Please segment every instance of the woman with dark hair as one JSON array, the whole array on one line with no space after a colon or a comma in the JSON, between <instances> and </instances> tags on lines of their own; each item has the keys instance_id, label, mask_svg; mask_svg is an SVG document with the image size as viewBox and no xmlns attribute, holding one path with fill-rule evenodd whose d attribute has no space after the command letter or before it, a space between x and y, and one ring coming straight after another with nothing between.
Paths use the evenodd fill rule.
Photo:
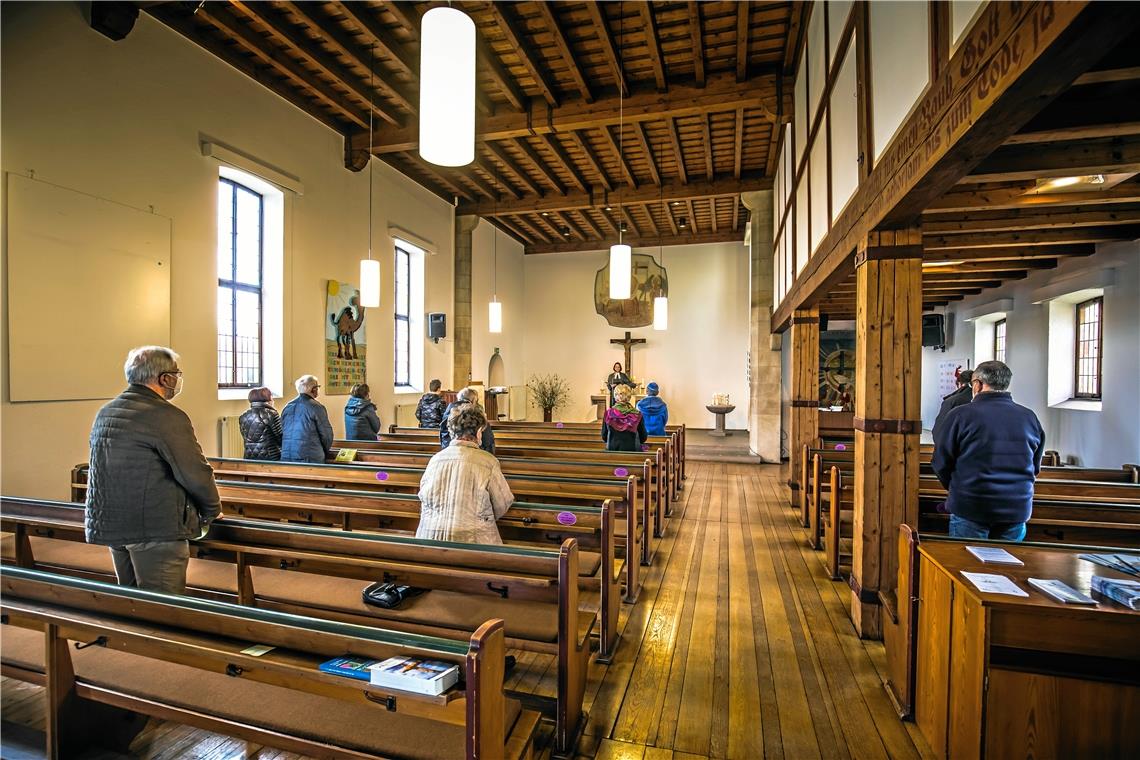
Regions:
<instances>
[{"instance_id":1,"label":"woman with dark hair","mask_svg":"<svg viewBox=\"0 0 1140 760\"><path fill-rule=\"evenodd\" d=\"M641 413L631 405L632 389L627 385L622 384L614 388L615 402L605 413L602 423L601 435L608 451L640 451L647 438L645 423Z\"/></svg>"},{"instance_id":2,"label":"woman with dark hair","mask_svg":"<svg viewBox=\"0 0 1140 760\"><path fill-rule=\"evenodd\" d=\"M345 408L345 437L349 440L376 440L381 427L381 422L376 412L376 405L370 400L370 387L366 384L361 383L352 385L350 392L350 397Z\"/></svg>"},{"instance_id":3,"label":"woman with dark hair","mask_svg":"<svg viewBox=\"0 0 1140 760\"><path fill-rule=\"evenodd\" d=\"M272 393L267 387L260 387L249 391L248 398L251 407L239 417L239 426L244 442L244 458L256 460L281 460L282 426L280 417L272 404Z\"/></svg>"},{"instance_id":4,"label":"woman with dark hair","mask_svg":"<svg viewBox=\"0 0 1140 760\"><path fill-rule=\"evenodd\" d=\"M632 381L623 369L621 362L615 362L612 368L612 372L607 378L606 385L609 390L610 400L610 405L614 405L614 391L617 386L622 385L632 386Z\"/></svg>"},{"instance_id":5,"label":"woman with dark hair","mask_svg":"<svg viewBox=\"0 0 1140 760\"><path fill-rule=\"evenodd\" d=\"M472 543L503 544L496 523L508 510L514 498L496 457L480 448L481 432L487 427L487 419L481 408L475 403L465 403L454 407L447 422L452 436L451 444L433 456L426 467L420 483L421 518L416 534L416 538Z\"/></svg>"}]
</instances>

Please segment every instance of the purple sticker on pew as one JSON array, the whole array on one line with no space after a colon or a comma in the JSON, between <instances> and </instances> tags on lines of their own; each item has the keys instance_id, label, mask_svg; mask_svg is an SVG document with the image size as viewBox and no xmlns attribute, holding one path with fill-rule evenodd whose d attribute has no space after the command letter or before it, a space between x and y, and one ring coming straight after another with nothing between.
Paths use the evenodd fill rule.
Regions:
<instances>
[{"instance_id":1,"label":"purple sticker on pew","mask_svg":"<svg viewBox=\"0 0 1140 760\"><path fill-rule=\"evenodd\" d=\"M650 449L649 445L645 444L641 445L641 450L644 452L648 452Z\"/></svg>"},{"instance_id":2,"label":"purple sticker on pew","mask_svg":"<svg viewBox=\"0 0 1140 760\"><path fill-rule=\"evenodd\" d=\"M835 445L835 450L838 451L846 451L846 447L847 448L845 444L840 443Z\"/></svg>"},{"instance_id":3,"label":"purple sticker on pew","mask_svg":"<svg viewBox=\"0 0 1140 760\"><path fill-rule=\"evenodd\" d=\"M575 514L571 512L559 512L556 518L559 523L565 525L570 526L576 524L577 518Z\"/></svg>"},{"instance_id":4,"label":"purple sticker on pew","mask_svg":"<svg viewBox=\"0 0 1140 760\"><path fill-rule=\"evenodd\" d=\"M618 477L624 477L628 476L629 472L626 468L622 467L614 468L614 475Z\"/></svg>"},{"instance_id":5,"label":"purple sticker on pew","mask_svg":"<svg viewBox=\"0 0 1140 760\"><path fill-rule=\"evenodd\" d=\"M558 423L555 423L555 427L559 429L564 428L564 423L560 422L556 422Z\"/></svg>"},{"instance_id":6,"label":"purple sticker on pew","mask_svg":"<svg viewBox=\"0 0 1140 760\"><path fill-rule=\"evenodd\" d=\"M376 474L376 479L381 481L385 481L389 478L389 474L385 471L378 471Z\"/></svg>"}]
</instances>

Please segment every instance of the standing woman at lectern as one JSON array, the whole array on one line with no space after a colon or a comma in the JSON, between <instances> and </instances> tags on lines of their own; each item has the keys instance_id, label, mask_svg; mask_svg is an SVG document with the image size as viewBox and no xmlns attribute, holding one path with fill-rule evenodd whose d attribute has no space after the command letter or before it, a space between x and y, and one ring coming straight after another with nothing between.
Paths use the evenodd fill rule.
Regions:
<instances>
[{"instance_id":1,"label":"standing woman at lectern","mask_svg":"<svg viewBox=\"0 0 1140 760\"><path fill-rule=\"evenodd\" d=\"M632 382L628 375L624 372L620 362L615 362L613 366L613 371L607 378L606 383L609 393L609 406L613 407L614 401L614 388L619 385L623 385L632 386Z\"/></svg>"}]
</instances>

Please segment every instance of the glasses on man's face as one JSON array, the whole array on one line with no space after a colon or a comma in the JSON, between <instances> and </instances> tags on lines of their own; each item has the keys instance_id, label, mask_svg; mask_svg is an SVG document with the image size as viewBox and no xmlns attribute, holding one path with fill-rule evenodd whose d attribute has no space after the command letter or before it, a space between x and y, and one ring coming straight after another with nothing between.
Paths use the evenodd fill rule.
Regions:
<instances>
[{"instance_id":1,"label":"glasses on man's face","mask_svg":"<svg viewBox=\"0 0 1140 760\"><path fill-rule=\"evenodd\" d=\"M179 376L183 376L183 371L179 369L178 370L166 372L161 374L163 374Z\"/></svg>"}]
</instances>

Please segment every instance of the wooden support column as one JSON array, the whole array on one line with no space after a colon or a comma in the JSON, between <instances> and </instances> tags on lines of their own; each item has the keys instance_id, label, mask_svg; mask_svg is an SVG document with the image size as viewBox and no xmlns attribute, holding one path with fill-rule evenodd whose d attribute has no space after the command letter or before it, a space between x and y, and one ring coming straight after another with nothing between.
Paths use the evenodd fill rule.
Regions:
<instances>
[{"instance_id":1,"label":"wooden support column","mask_svg":"<svg viewBox=\"0 0 1140 760\"><path fill-rule=\"evenodd\" d=\"M819 402L819 307L795 310L792 317L790 330L791 354L791 401L789 443L790 475L789 482L792 506L798 509L803 508L804 486L802 475L804 445L812 446L818 436Z\"/></svg>"},{"instance_id":2,"label":"wooden support column","mask_svg":"<svg viewBox=\"0 0 1140 760\"><path fill-rule=\"evenodd\" d=\"M857 256L854 519L852 573L849 580L852 591L851 615L858 633L865 638L880 638L884 619L895 620L896 608L898 524L917 525L918 501L921 371L921 274L922 237L920 228L871 231L859 245Z\"/></svg>"}]
</instances>

